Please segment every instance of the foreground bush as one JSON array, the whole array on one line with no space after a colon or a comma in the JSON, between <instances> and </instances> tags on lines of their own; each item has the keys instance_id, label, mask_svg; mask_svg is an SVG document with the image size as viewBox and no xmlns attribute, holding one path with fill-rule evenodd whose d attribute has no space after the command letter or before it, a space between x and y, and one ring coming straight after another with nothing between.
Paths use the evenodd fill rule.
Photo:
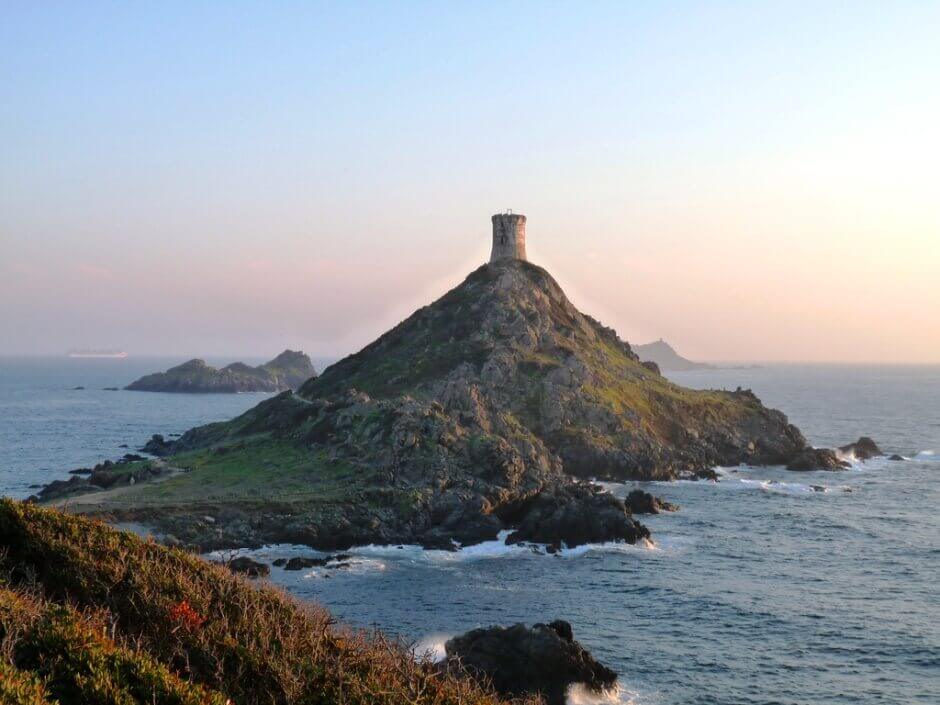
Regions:
<instances>
[{"instance_id":1,"label":"foreground bush","mask_svg":"<svg viewBox=\"0 0 940 705\"><path fill-rule=\"evenodd\" d=\"M372 703L489 705L497 699L467 680L439 675L429 664L416 662L405 648L378 635L369 636L337 628L328 612L318 607L301 605L273 588L256 588L225 570L178 549L169 549L89 520L5 499L0 501L0 567L10 588L3 592L5 680L24 693L20 702L43 702L43 688L52 698L63 692L62 702L169 703L214 703L225 696L240 704ZM85 692L108 693L109 684L115 687L111 699L78 695ZM29 599L24 589L42 597Z\"/></svg>"}]
</instances>

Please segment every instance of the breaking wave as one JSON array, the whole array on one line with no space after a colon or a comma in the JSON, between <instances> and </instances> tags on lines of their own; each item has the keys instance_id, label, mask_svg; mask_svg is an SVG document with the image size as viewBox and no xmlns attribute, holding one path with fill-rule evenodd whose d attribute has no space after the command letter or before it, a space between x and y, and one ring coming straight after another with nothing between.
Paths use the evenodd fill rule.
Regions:
<instances>
[{"instance_id":1,"label":"breaking wave","mask_svg":"<svg viewBox=\"0 0 940 705\"><path fill-rule=\"evenodd\" d=\"M600 692L591 690L581 683L575 683L569 687L566 696L566 705L638 705L638 693L626 690L618 684L611 688Z\"/></svg>"},{"instance_id":2,"label":"breaking wave","mask_svg":"<svg viewBox=\"0 0 940 705\"><path fill-rule=\"evenodd\" d=\"M445 643L453 635L437 634L433 634L425 637L413 645L412 650L415 657L419 659L426 658L434 663L439 663L445 660L446 654Z\"/></svg>"}]
</instances>

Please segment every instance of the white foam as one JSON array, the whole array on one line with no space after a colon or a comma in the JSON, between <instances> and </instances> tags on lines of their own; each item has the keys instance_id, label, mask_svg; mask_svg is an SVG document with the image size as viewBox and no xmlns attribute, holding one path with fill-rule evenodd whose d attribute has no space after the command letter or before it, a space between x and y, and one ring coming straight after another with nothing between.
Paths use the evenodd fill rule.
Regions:
<instances>
[{"instance_id":1,"label":"white foam","mask_svg":"<svg viewBox=\"0 0 940 705\"><path fill-rule=\"evenodd\" d=\"M575 683L570 686L566 694L566 705L638 705L638 693L626 690L618 683L609 689L601 691L592 690L582 683Z\"/></svg>"},{"instance_id":2,"label":"white foam","mask_svg":"<svg viewBox=\"0 0 940 705\"><path fill-rule=\"evenodd\" d=\"M445 660L446 656L445 642L450 639L452 635L436 634L432 634L423 638L412 647L412 651L416 659L427 659L434 663L439 663Z\"/></svg>"},{"instance_id":3,"label":"white foam","mask_svg":"<svg viewBox=\"0 0 940 705\"><path fill-rule=\"evenodd\" d=\"M428 549L415 545L371 545L350 549L349 553L356 555L380 556L393 559L400 558L436 563L448 563L489 559L538 557L543 558L547 551L547 544L523 542L509 545L504 542L513 530L504 530L499 532L497 539L459 548L455 551ZM644 552L658 549L654 543L645 539L635 545L622 542L610 542L583 544L574 548L563 547L556 555L568 558L578 557L592 551L632 552L637 551Z\"/></svg>"},{"instance_id":4,"label":"white foam","mask_svg":"<svg viewBox=\"0 0 940 705\"><path fill-rule=\"evenodd\" d=\"M322 558L332 554L312 550L307 546L291 544L270 544L257 549L245 549L219 550L204 554L208 560L226 562L235 558L244 556L270 564L279 559L289 559L293 557ZM301 571L282 571L285 577L293 575L299 578L316 578L344 573L361 575L386 570L386 563L373 557L355 555L351 552L345 552L350 558L332 562L325 566L312 567Z\"/></svg>"},{"instance_id":5,"label":"white foam","mask_svg":"<svg viewBox=\"0 0 940 705\"><path fill-rule=\"evenodd\" d=\"M916 453L912 460L923 461L930 461L937 460L938 458L935 453L935 451L931 449L927 449Z\"/></svg>"}]
</instances>

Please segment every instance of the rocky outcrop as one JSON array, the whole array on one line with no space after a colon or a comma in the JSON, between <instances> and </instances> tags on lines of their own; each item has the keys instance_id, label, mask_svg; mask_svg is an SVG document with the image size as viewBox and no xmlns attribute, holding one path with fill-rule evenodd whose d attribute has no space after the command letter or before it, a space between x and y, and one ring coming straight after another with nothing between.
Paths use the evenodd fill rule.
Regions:
<instances>
[{"instance_id":1,"label":"rocky outcrop","mask_svg":"<svg viewBox=\"0 0 940 705\"><path fill-rule=\"evenodd\" d=\"M114 462L107 460L91 469L83 468L77 469L72 477L65 481L61 480L54 481L45 486L29 500L36 502L47 502L66 499L70 497L126 486L132 486L138 483L144 483L163 476L168 472L167 466L159 461L142 461L141 455L127 454L121 460Z\"/></svg>"},{"instance_id":2,"label":"rocky outcrop","mask_svg":"<svg viewBox=\"0 0 940 705\"><path fill-rule=\"evenodd\" d=\"M507 543L531 542L548 544L554 551L563 546L571 548L584 544L621 541L633 544L650 536L649 530L632 518L623 503L612 495L589 485L575 485L540 494L526 507L516 530L508 536Z\"/></svg>"},{"instance_id":3,"label":"rocky outcrop","mask_svg":"<svg viewBox=\"0 0 940 705\"><path fill-rule=\"evenodd\" d=\"M883 455L881 450L872 438L863 436L859 438L856 442L840 447L839 450L845 455L862 461Z\"/></svg>"},{"instance_id":4,"label":"rocky outcrop","mask_svg":"<svg viewBox=\"0 0 940 705\"><path fill-rule=\"evenodd\" d=\"M255 367L236 362L220 369L207 365L202 359L194 359L163 372L147 375L128 385L125 389L136 391L197 393L277 392L297 388L316 374L309 357L301 352L286 350L268 363Z\"/></svg>"},{"instance_id":5,"label":"rocky outcrop","mask_svg":"<svg viewBox=\"0 0 940 705\"><path fill-rule=\"evenodd\" d=\"M310 557L293 557L289 559L279 559L275 561L275 565L281 567L287 571L297 571L315 567L323 567L338 568L348 566L350 557L348 554L335 554L318 558Z\"/></svg>"},{"instance_id":6,"label":"rocky outcrop","mask_svg":"<svg viewBox=\"0 0 940 705\"><path fill-rule=\"evenodd\" d=\"M453 672L465 674L491 684L498 693L508 698L540 694L548 705L564 705L568 688L575 684L582 684L588 689L599 693L613 688L617 680L617 674L599 662L574 639L570 624L557 619L549 624L536 624L532 628L519 624L506 628L498 626L473 630L445 642L446 659L445 668Z\"/></svg>"},{"instance_id":7,"label":"rocky outcrop","mask_svg":"<svg viewBox=\"0 0 940 705\"><path fill-rule=\"evenodd\" d=\"M639 489L630 492L624 501L627 508L632 514L658 514L664 512L673 512L679 510L679 506L654 496Z\"/></svg>"},{"instance_id":8,"label":"rocky outcrop","mask_svg":"<svg viewBox=\"0 0 940 705\"><path fill-rule=\"evenodd\" d=\"M266 563L260 562L246 556L241 556L233 559L225 564L232 573L245 575L252 578L259 577L267 577L270 573L270 568Z\"/></svg>"},{"instance_id":9,"label":"rocky outcrop","mask_svg":"<svg viewBox=\"0 0 940 705\"><path fill-rule=\"evenodd\" d=\"M807 448L794 456L787 465L787 469L793 471L838 470L843 470L851 467L849 463L841 459L833 450L824 448Z\"/></svg>"},{"instance_id":10,"label":"rocky outcrop","mask_svg":"<svg viewBox=\"0 0 940 705\"><path fill-rule=\"evenodd\" d=\"M169 455L173 450L173 441L168 441L160 434L153 434L151 438L143 447L139 449L142 452L159 457Z\"/></svg>"}]
</instances>

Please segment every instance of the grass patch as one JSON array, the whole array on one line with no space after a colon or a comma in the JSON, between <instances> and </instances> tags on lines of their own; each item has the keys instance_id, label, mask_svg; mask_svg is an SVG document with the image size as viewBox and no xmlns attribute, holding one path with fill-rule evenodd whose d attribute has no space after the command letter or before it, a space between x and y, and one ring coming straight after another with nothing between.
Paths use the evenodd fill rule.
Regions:
<instances>
[{"instance_id":1,"label":"grass patch","mask_svg":"<svg viewBox=\"0 0 940 705\"><path fill-rule=\"evenodd\" d=\"M368 470L343 459L331 459L326 450L315 450L287 441L257 436L233 443L179 454L169 460L170 464L185 471L161 482L140 485L112 500L103 501L101 507L133 505L137 506L198 504L215 501L224 502L238 501L249 504L258 501L331 503L348 499L361 489Z\"/></svg>"}]
</instances>

